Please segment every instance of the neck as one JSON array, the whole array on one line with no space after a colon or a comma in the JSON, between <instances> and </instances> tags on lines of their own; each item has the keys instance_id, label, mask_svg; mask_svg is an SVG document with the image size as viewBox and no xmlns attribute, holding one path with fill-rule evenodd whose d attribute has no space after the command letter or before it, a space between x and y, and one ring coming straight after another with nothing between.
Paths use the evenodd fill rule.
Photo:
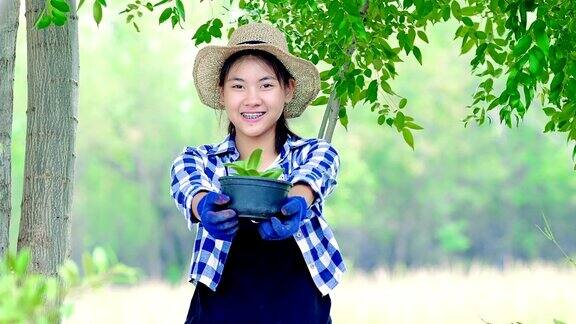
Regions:
<instances>
[{"instance_id":1,"label":"neck","mask_svg":"<svg viewBox=\"0 0 576 324\"><path fill-rule=\"evenodd\" d=\"M277 153L275 147L275 133L273 132L272 134L268 133L257 137L251 137L241 134L237 132L235 138L235 143L240 155L240 160L247 160L252 152L256 149L260 147L263 151L262 156L262 161L271 161L276 158Z\"/></svg>"}]
</instances>

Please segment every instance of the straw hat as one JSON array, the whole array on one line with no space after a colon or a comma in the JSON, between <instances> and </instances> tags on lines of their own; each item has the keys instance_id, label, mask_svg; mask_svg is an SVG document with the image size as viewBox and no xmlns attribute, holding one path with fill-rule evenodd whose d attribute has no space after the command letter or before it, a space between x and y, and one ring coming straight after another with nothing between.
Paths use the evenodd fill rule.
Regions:
<instances>
[{"instance_id":1,"label":"straw hat","mask_svg":"<svg viewBox=\"0 0 576 324\"><path fill-rule=\"evenodd\" d=\"M296 85L293 99L285 105L284 114L286 118L293 118L299 116L310 102L316 97L320 89L320 79L318 70L312 63L290 54L284 33L267 23L251 23L241 26L233 32L227 46L220 46L210 45L203 48L199 51L195 59L193 71L193 77L200 100L206 105L215 109L224 109L224 105L220 104L218 87L220 70L225 60L234 53L246 49L259 49L273 54L280 60L295 79Z\"/></svg>"}]
</instances>

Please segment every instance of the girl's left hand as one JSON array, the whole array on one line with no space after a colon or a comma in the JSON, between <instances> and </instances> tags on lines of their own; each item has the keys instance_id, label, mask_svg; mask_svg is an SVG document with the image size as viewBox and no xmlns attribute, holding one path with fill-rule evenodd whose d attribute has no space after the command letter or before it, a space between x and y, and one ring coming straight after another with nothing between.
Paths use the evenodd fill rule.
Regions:
<instances>
[{"instance_id":1,"label":"girl's left hand","mask_svg":"<svg viewBox=\"0 0 576 324\"><path fill-rule=\"evenodd\" d=\"M306 217L307 208L307 204L304 198L300 196L289 196L281 209L281 212L283 216L281 221L278 217L274 216L269 220L260 223L258 230L261 237L265 240L282 240L290 237L298 231L302 220Z\"/></svg>"}]
</instances>

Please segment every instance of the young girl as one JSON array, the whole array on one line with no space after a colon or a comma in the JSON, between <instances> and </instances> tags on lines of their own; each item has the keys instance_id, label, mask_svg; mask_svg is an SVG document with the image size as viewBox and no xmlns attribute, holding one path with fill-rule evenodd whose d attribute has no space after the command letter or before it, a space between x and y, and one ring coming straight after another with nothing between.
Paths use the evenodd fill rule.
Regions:
<instances>
[{"instance_id":1,"label":"young girl","mask_svg":"<svg viewBox=\"0 0 576 324\"><path fill-rule=\"evenodd\" d=\"M299 116L318 93L320 83L318 71L313 64L289 54L284 34L266 23L253 23L239 27L234 31L227 46L207 46L199 51L194 64L194 80L201 101L209 107L225 110L229 121L229 135L219 144L188 147L174 160L171 170L171 193L179 210L185 215L190 230L194 224L198 225L190 271L190 279L196 286L185 323L330 323L331 300L328 294L339 282L345 268L336 240L322 213L324 199L334 190L339 166L338 153L328 142L318 139L302 139L288 129L286 119ZM282 214L259 223L239 218L235 211L227 207L230 198L220 193L219 177L231 172L222 164L247 159L255 148L263 148L261 171L280 166L284 171L283 178L293 184L281 210Z\"/></svg>"}]
</instances>

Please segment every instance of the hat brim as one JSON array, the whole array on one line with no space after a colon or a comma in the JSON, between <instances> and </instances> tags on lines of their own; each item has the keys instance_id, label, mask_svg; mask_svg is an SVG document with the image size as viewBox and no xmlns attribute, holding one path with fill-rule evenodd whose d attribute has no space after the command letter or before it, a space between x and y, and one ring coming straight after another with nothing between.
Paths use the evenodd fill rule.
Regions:
<instances>
[{"instance_id":1,"label":"hat brim","mask_svg":"<svg viewBox=\"0 0 576 324\"><path fill-rule=\"evenodd\" d=\"M219 81L219 73L224 62L228 57L236 52L247 49L256 49L268 52L276 56L284 65L296 81L296 89L292 100L286 104L284 114L286 118L293 118L299 116L305 110L307 106L317 95L320 89L320 80L319 73L316 67L310 62L287 53L273 45L267 44L242 44L244 45L224 46L210 45L203 48L199 51L195 59L193 70L193 79L200 99L202 103L215 109L224 109L224 107L220 102L218 87Z\"/></svg>"}]
</instances>

